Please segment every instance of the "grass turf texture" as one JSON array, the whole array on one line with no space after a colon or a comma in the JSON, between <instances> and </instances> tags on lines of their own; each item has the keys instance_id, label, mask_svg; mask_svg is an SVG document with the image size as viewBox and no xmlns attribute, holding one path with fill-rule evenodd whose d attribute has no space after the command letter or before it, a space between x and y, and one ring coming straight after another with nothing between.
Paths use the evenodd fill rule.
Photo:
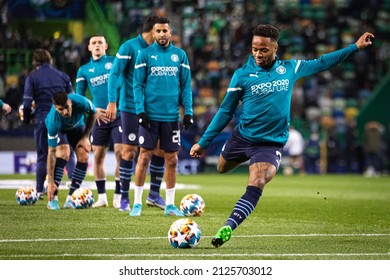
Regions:
<instances>
[{"instance_id":1,"label":"grass turf texture","mask_svg":"<svg viewBox=\"0 0 390 280\"><path fill-rule=\"evenodd\" d=\"M138 218L112 208L113 190L108 191L110 207L94 209L61 209L68 190L60 190L60 211L51 211L46 208L47 199L32 206L19 206L15 201L15 189L0 189L0 259L7 260L38 259L73 260L82 259L110 259L114 260L131 259L147 260L172 259L220 259L327 260L390 260L390 177L374 178L365 178L361 176L328 175L318 176L287 176L277 175L267 186L254 212L234 231L231 240L219 248L213 248L210 242L213 236L228 218L235 203L244 192L247 181L247 175L239 174L220 175L216 174L204 174L193 176L178 176L178 183L200 185L201 189L177 189L176 194L176 205L179 205L181 198L188 193L196 193L202 196L206 204L204 216L194 218L202 230L201 242L196 249L175 249L168 243L167 234L170 225L179 217L165 217L162 210L155 208L148 208L144 203L142 215ZM32 179L32 176L0 176L0 179ZM144 190L144 200L149 190ZM93 189L96 200L98 191ZM133 191L129 195L133 199Z\"/></svg>"}]
</instances>

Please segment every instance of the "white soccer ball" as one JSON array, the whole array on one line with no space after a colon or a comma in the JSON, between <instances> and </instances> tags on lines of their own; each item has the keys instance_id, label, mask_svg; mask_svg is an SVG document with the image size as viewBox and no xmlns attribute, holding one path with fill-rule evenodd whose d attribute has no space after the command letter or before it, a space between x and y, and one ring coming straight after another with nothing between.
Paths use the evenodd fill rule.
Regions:
<instances>
[{"instance_id":1,"label":"white soccer ball","mask_svg":"<svg viewBox=\"0 0 390 280\"><path fill-rule=\"evenodd\" d=\"M71 201L74 208L78 209L82 209L91 207L94 201L94 197L93 193L89 188L83 187L74 191L71 197Z\"/></svg>"},{"instance_id":2,"label":"white soccer ball","mask_svg":"<svg viewBox=\"0 0 390 280\"><path fill-rule=\"evenodd\" d=\"M38 199L37 193L35 188L33 187L21 187L16 190L15 198L16 202L20 205L32 205L36 203Z\"/></svg>"},{"instance_id":3,"label":"white soccer ball","mask_svg":"<svg viewBox=\"0 0 390 280\"><path fill-rule=\"evenodd\" d=\"M177 220L173 223L169 229L168 234L168 239L170 244L175 248L193 248L197 247L200 242L201 235L201 231L198 225L194 220L187 218L182 218Z\"/></svg>"},{"instance_id":4,"label":"white soccer ball","mask_svg":"<svg viewBox=\"0 0 390 280\"><path fill-rule=\"evenodd\" d=\"M186 217L187 216L200 216L204 213L205 209L205 203L203 199L200 195L196 194L189 194L185 196L181 199L180 205L180 209Z\"/></svg>"}]
</instances>

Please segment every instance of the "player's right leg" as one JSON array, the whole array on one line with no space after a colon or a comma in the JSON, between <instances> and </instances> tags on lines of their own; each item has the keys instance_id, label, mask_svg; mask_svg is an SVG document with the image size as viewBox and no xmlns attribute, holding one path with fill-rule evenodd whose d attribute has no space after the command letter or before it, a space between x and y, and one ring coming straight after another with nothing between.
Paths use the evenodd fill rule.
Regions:
<instances>
[{"instance_id":1,"label":"player's right leg","mask_svg":"<svg viewBox=\"0 0 390 280\"><path fill-rule=\"evenodd\" d=\"M139 153L139 155L137 161L135 176L134 202L133 209L131 213L130 212L130 216L140 216L142 209L142 197L145 180L147 171L152 154L152 150L146 149L141 147Z\"/></svg>"},{"instance_id":2,"label":"player's right leg","mask_svg":"<svg viewBox=\"0 0 390 280\"><path fill-rule=\"evenodd\" d=\"M47 208L51 210L59 210L60 208L58 204L58 189L62 180L64 172L64 168L69 158L69 145L67 144L62 144L63 145L58 145L56 149L56 160L54 168L54 182L57 187L57 189L54 194L54 199L48 202ZM74 208L72 207L65 207L68 208ZM67 205L67 202L64 204ZM60 142L61 143L61 139Z\"/></svg>"},{"instance_id":3,"label":"player's right leg","mask_svg":"<svg viewBox=\"0 0 390 280\"><path fill-rule=\"evenodd\" d=\"M128 212L130 209L130 200L129 195L131 178L134 170L133 169L134 160L136 156L138 149L138 115L121 111L121 118L122 140L122 155L120 161L119 174L121 187L120 191L121 195L120 205L119 210Z\"/></svg>"},{"instance_id":4,"label":"player's right leg","mask_svg":"<svg viewBox=\"0 0 390 280\"><path fill-rule=\"evenodd\" d=\"M44 183L45 181L47 170L47 165L48 145L47 134L48 136L46 125L43 123L35 124L34 131L34 136L37 153L36 181L36 185L37 195L39 199L43 199L45 191Z\"/></svg>"}]
</instances>

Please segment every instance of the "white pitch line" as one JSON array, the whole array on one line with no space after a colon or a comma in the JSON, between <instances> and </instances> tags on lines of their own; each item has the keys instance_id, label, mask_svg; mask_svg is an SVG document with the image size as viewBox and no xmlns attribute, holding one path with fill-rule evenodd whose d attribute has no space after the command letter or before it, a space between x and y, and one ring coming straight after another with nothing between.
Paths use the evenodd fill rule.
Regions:
<instances>
[{"instance_id":1,"label":"white pitch line","mask_svg":"<svg viewBox=\"0 0 390 280\"><path fill-rule=\"evenodd\" d=\"M33 180L26 180L23 179L19 180L0 180L0 189L18 189L19 187L28 186L35 186L35 181ZM175 186L176 189L200 189L201 187L200 185L190 184L183 184L177 183ZM95 190L97 189L94 181L89 181L85 180L84 182L83 180L83 186ZM106 189L110 190L114 190L115 188L115 182L110 181L106 181ZM59 189L68 189L65 184L64 180L60 185ZM146 182L144 186L144 189L149 189L151 184ZM129 187L133 190L135 186L135 182L131 182ZM166 187L166 183L162 181L161 185L161 189L165 189Z\"/></svg>"},{"instance_id":2,"label":"white pitch line","mask_svg":"<svg viewBox=\"0 0 390 280\"><path fill-rule=\"evenodd\" d=\"M89 258L94 257L105 257L103 258L112 257L158 257L162 258L173 257L175 258L180 257L222 257L220 256L227 257L323 257L327 256L340 257L356 257L379 256L390 256L390 252L385 252L383 253L316 253L290 253L286 254L270 253L232 253L226 254L222 253L220 254L216 253L204 254L195 254L191 253L185 254L124 254L51 254L43 255L45 254L29 255L8 255L4 256L8 259L11 258L39 258L70 257L74 258L79 257ZM0 260L2 257L0 254Z\"/></svg>"},{"instance_id":3,"label":"white pitch line","mask_svg":"<svg viewBox=\"0 0 390 280\"><path fill-rule=\"evenodd\" d=\"M168 237L163 237L133 237L113 238L105 237L107 238L102 237L96 238L60 238L56 239L56 238L45 239L41 238L37 239L0 239L0 243L5 243L28 242L44 242L53 241L57 242L76 241L86 241L109 240L111 241L116 240L152 240L165 239ZM379 234L373 233L354 233L350 234L275 234L253 235L235 235L234 238L253 238L276 237L375 237L390 236L390 233L386 234L386 233L382 234L378 233ZM202 236L202 239L207 238L211 238L214 236Z\"/></svg>"}]
</instances>

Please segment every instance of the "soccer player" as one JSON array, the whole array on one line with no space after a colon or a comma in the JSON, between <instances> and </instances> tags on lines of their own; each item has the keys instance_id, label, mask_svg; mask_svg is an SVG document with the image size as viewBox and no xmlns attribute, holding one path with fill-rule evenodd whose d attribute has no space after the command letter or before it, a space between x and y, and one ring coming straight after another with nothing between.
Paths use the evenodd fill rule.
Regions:
<instances>
[{"instance_id":1,"label":"soccer player","mask_svg":"<svg viewBox=\"0 0 390 280\"><path fill-rule=\"evenodd\" d=\"M10 113L12 109L9 104L5 103L0 99L0 107L5 113L6 114Z\"/></svg>"},{"instance_id":2,"label":"soccer player","mask_svg":"<svg viewBox=\"0 0 390 280\"><path fill-rule=\"evenodd\" d=\"M140 216L142 209L142 192L148 165L151 159L153 151L160 140L160 149L164 151L166 191L166 200L165 215L183 216L183 213L174 205L175 195L176 173L180 143L180 104L184 107L183 125L186 130L192 123L192 105L191 72L189 62L185 51L173 45L170 40L172 33L169 18L159 18L154 25L152 32L155 42L149 47L141 51L137 58L134 73L134 96L137 114L139 118L139 141L140 151L136 167L135 184L135 195L133 208L129 216Z\"/></svg>"},{"instance_id":3,"label":"soccer player","mask_svg":"<svg viewBox=\"0 0 390 280\"><path fill-rule=\"evenodd\" d=\"M27 76L25 84L23 100L23 124L29 124L31 120L32 107L33 101L35 104L34 129L34 136L37 153L36 184L37 193L39 198L43 200L44 186L47 171L46 167L48 151L48 146L47 129L45 125L45 119L52 105L52 97L55 92L62 91L69 93L75 93L70 79L68 75L56 69L52 65L52 58L49 52L44 49L38 49L33 52L32 63L35 69L32 73ZM74 161L70 160L67 166L68 176L70 179L74 168Z\"/></svg>"},{"instance_id":4,"label":"soccer player","mask_svg":"<svg viewBox=\"0 0 390 280\"><path fill-rule=\"evenodd\" d=\"M130 211L130 204L129 193L131 177L133 173L133 165L138 149L138 129L139 131L138 118L135 111L133 88L133 76L135 61L139 51L149 46L154 41L151 31L158 16L152 12L145 20L143 26L142 33L135 38L129 39L121 45L116 55L110 74L108 85L109 102L106 113L111 120L115 118L117 110L117 100L119 92L119 108L121 117L122 137L122 154L120 162L120 172L119 170L121 185L121 202L120 211ZM165 209L165 202L160 195L160 188L164 173L164 163L163 152L157 148L153 153L150 165L150 172L151 178L150 191L146 201L147 206L154 206Z\"/></svg>"},{"instance_id":5,"label":"soccer player","mask_svg":"<svg viewBox=\"0 0 390 280\"><path fill-rule=\"evenodd\" d=\"M115 172L115 189L113 201L113 206L118 209L120 205L120 196L119 166L121 155L121 146L122 137L120 125L120 117L118 112L114 121L110 122L108 118L102 122L98 119L94 125L91 135L91 142L94 155L94 175L98 193L98 199L92 206L93 208L100 207L108 207L108 202L106 192L106 174L104 164L106 154L106 150L110 143L111 138L114 145L114 151L117 162ZM88 87L92 97L92 102L98 108L106 109L108 102L108 85L109 73L112 67L114 57L105 55L108 47L105 37L101 35L93 35L89 40L88 49L91 53L92 57L90 61L79 68L76 80L76 93L85 96Z\"/></svg>"},{"instance_id":6,"label":"soccer player","mask_svg":"<svg viewBox=\"0 0 390 280\"><path fill-rule=\"evenodd\" d=\"M72 181L68 196L65 203L64 208L73 208L71 201L71 196L74 191L79 188L85 177L87 171L90 148L91 145L89 140L90 132L96 119L106 112L104 110L95 108L91 101L84 97L76 94L69 94L61 91L53 94L52 99L53 104L45 120L48 133L48 154L47 167L48 179L47 192L48 200L47 209L56 210L60 209L58 202L58 187L62 179L64 168L69 157L70 149L69 145L72 146L76 154L77 162L73 172Z\"/></svg>"},{"instance_id":7,"label":"soccer player","mask_svg":"<svg viewBox=\"0 0 390 280\"><path fill-rule=\"evenodd\" d=\"M230 171L245 161L249 160L249 178L245 193L236 203L232 212L225 224L216 234L212 241L213 247L219 247L229 240L233 230L239 226L250 214L255 208L266 185L276 174L280 164L282 150L288 138L288 128L290 124L290 105L294 83L299 79L328 69L344 61L360 50L372 44L373 34L366 32L353 44L345 48L324 55L315 60L282 60L277 57L279 30L270 25L259 25L253 29L252 48L252 54L244 65L235 71L228 87L226 95L217 113L199 141L191 149L190 153L192 157L198 158L229 122L232 118L238 104L242 102L242 113L238 126L227 141L222 149L217 166L217 172L225 173Z\"/></svg>"}]
</instances>

